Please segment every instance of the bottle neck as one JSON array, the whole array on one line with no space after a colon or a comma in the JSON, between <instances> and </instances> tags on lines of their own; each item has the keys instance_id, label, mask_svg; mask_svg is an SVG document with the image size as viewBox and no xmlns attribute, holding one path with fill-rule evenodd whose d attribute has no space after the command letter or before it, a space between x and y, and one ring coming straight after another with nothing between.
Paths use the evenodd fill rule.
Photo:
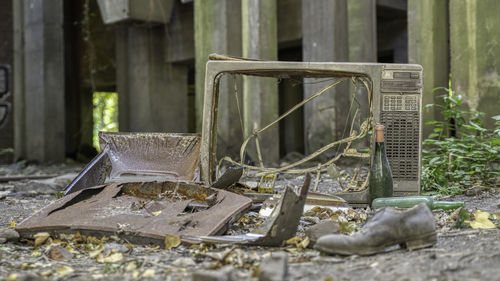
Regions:
<instances>
[{"instance_id":1,"label":"bottle neck","mask_svg":"<svg viewBox=\"0 0 500 281\"><path fill-rule=\"evenodd\" d=\"M432 209L437 209L448 210L457 209L464 206L465 205L464 202L458 201L434 201L433 204Z\"/></svg>"},{"instance_id":2,"label":"bottle neck","mask_svg":"<svg viewBox=\"0 0 500 281\"><path fill-rule=\"evenodd\" d=\"M381 153L379 152L385 152L385 143L383 142L376 142L375 145L375 150L376 154L377 152Z\"/></svg>"}]
</instances>

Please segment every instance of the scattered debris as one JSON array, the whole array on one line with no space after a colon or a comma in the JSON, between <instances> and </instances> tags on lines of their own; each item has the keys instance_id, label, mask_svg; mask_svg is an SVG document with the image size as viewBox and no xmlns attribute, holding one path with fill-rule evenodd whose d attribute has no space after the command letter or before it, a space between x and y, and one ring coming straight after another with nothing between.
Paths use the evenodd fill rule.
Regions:
<instances>
[{"instance_id":1,"label":"scattered debris","mask_svg":"<svg viewBox=\"0 0 500 281\"><path fill-rule=\"evenodd\" d=\"M295 235L300 218L303 212L307 194L311 179L308 173L298 196L290 187L286 189L281 199L268 218L258 227L253 231L249 233L241 235L211 236L194 236L182 235L183 238L194 241L210 243L235 243L266 246L280 246L285 241Z\"/></svg>"}]
</instances>

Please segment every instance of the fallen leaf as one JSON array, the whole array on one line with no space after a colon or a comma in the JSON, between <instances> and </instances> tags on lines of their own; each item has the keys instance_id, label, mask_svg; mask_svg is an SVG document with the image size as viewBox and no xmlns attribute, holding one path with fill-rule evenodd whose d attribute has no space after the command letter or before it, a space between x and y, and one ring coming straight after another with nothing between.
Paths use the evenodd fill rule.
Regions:
<instances>
[{"instance_id":1,"label":"fallen leaf","mask_svg":"<svg viewBox=\"0 0 500 281\"><path fill-rule=\"evenodd\" d=\"M74 272L74 269L68 266L62 266L60 267L55 271L59 276L63 276Z\"/></svg>"},{"instance_id":2,"label":"fallen leaf","mask_svg":"<svg viewBox=\"0 0 500 281\"><path fill-rule=\"evenodd\" d=\"M129 272L127 271L132 271L137 269L137 265L136 262L132 261L131 263L130 261L127 265L126 264L125 271Z\"/></svg>"},{"instance_id":3,"label":"fallen leaf","mask_svg":"<svg viewBox=\"0 0 500 281\"><path fill-rule=\"evenodd\" d=\"M286 244L289 245L295 245L300 242L301 238L297 236L295 236L291 238L286 241Z\"/></svg>"},{"instance_id":4,"label":"fallen leaf","mask_svg":"<svg viewBox=\"0 0 500 281\"><path fill-rule=\"evenodd\" d=\"M41 255L42 253L39 251L33 251L31 255L32 256L36 257Z\"/></svg>"},{"instance_id":5,"label":"fallen leaf","mask_svg":"<svg viewBox=\"0 0 500 281\"><path fill-rule=\"evenodd\" d=\"M81 234L80 232L76 232L72 238L72 242L79 243L79 242L83 242L84 240L84 239Z\"/></svg>"},{"instance_id":6,"label":"fallen leaf","mask_svg":"<svg viewBox=\"0 0 500 281\"><path fill-rule=\"evenodd\" d=\"M135 270L134 272L133 270L132 277L134 278L138 278L140 274L141 273L137 270Z\"/></svg>"},{"instance_id":7,"label":"fallen leaf","mask_svg":"<svg viewBox=\"0 0 500 281\"><path fill-rule=\"evenodd\" d=\"M172 235L167 234L165 237L164 241L165 245L165 250L170 250L171 248L175 248L179 246L181 244L181 240L179 237Z\"/></svg>"},{"instance_id":8,"label":"fallen leaf","mask_svg":"<svg viewBox=\"0 0 500 281\"><path fill-rule=\"evenodd\" d=\"M477 210L473 213L474 217L474 220L469 222L472 229L493 229L497 227L489 220L490 213L478 210Z\"/></svg>"},{"instance_id":9,"label":"fallen leaf","mask_svg":"<svg viewBox=\"0 0 500 281\"><path fill-rule=\"evenodd\" d=\"M341 221L339 219L339 231L344 234L349 234L353 232L355 228L355 224L351 222L347 222Z\"/></svg>"},{"instance_id":10,"label":"fallen leaf","mask_svg":"<svg viewBox=\"0 0 500 281\"><path fill-rule=\"evenodd\" d=\"M42 277L48 277L52 274L52 270L45 270L47 271L43 271L38 274Z\"/></svg>"},{"instance_id":11,"label":"fallen leaf","mask_svg":"<svg viewBox=\"0 0 500 281\"><path fill-rule=\"evenodd\" d=\"M9 281L14 281L19 280L19 277L17 273L12 273L4 280Z\"/></svg>"},{"instance_id":12,"label":"fallen leaf","mask_svg":"<svg viewBox=\"0 0 500 281\"><path fill-rule=\"evenodd\" d=\"M155 276L155 270L153 269L148 269L144 271L141 277L144 278L150 278Z\"/></svg>"},{"instance_id":13,"label":"fallen leaf","mask_svg":"<svg viewBox=\"0 0 500 281\"><path fill-rule=\"evenodd\" d=\"M161 209L160 211L152 212L150 213L154 216L157 216L162 213Z\"/></svg>"},{"instance_id":14,"label":"fallen leaf","mask_svg":"<svg viewBox=\"0 0 500 281\"><path fill-rule=\"evenodd\" d=\"M11 228L15 228L16 226L16 222L15 221L11 221L10 225L8 226Z\"/></svg>"},{"instance_id":15,"label":"fallen leaf","mask_svg":"<svg viewBox=\"0 0 500 281\"><path fill-rule=\"evenodd\" d=\"M46 232L39 232L41 233L36 233L34 236L35 240L34 242L34 246L35 250L39 246L43 244L47 241L50 236L50 234Z\"/></svg>"},{"instance_id":16,"label":"fallen leaf","mask_svg":"<svg viewBox=\"0 0 500 281\"><path fill-rule=\"evenodd\" d=\"M90 258L94 258L98 256L104 249L104 247L101 243L96 249L89 251L89 256Z\"/></svg>"},{"instance_id":17,"label":"fallen leaf","mask_svg":"<svg viewBox=\"0 0 500 281\"><path fill-rule=\"evenodd\" d=\"M297 247L302 249L306 249L309 244L310 244L310 241L309 237L305 236L302 240L297 246Z\"/></svg>"},{"instance_id":18,"label":"fallen leaf","mask_svg":"<svg viewBox=\"0 0 500 281\"><path fill-rule=\"evenodd\" d=\"M106 257L103 258L102 262L107 263L113 263L121 261L123 258L123 254L118 252L119 253L112 253Z\"/></svg>"}]
</instances>

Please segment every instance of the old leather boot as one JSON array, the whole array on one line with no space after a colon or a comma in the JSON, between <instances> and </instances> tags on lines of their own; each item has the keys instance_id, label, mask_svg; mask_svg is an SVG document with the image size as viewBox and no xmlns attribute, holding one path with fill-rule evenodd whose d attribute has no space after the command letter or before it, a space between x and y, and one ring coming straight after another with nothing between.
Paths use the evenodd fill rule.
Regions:
<instances>
[{"instance_id":1,"label":"old leather boot","mask_svg":"<svg viewBox=\"0 0 500 281\"><path fill-rule=\"evenodd\" d=\"M410 209L382 208L378 210L375 214L363 227L360 231L350 236L337 234L327 235L320 237L314 247L315 249L326 253L348 255L354 254L361 255L368 255L383 251L387 247L399 244L404 245L411 250L432 246L437 240L434 218L429 208L423 203Z\"/></svg>"}]
</instances>

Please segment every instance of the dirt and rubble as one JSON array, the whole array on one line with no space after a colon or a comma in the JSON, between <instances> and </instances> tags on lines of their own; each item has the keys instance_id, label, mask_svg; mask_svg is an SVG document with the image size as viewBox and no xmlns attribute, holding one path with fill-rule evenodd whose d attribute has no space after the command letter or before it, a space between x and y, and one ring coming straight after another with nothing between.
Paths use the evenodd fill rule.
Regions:
<instances>
[{"instance_id":1,"label":"dirt and rubble","mask_svg":"<svg viewBox=\"0 0 500 281\"><path fill-rule=\"evenodd\" d=\"M133 280L137 279L158 280L281 280L285 272L288 280L498 280L500 273L500 189L481 187L464 195L445 198L450 201L459 200L464 201L469 212L480 210L489 212L496 229L455 228L456 216L453 211L433 211L438 230L438 243L433 247L409 252L396 246L388 249L384 253L368 256L328 256L306 247L309 242L304 233L309 227L331 220L338 221L338 232L349 232L360 228L365 220L372 214L371 210L363 208L332 210L320 207L309 208L302 216L296 237L291 239L282 247L268 247L204 244L193 246L181 244L173 237L169 244L171 248L167 250L158 247L134 245L116 236L96 237L71 234L52 236L41 234L33 240L11 238L0 246L0 278L7 280L37 280L41 278L56 280ZM17 164L8 166L0 166L0 176L60 176L56 178L16 180L0 183L0 230L8 229L60 197L63 189L81 169L81 165L62 164L58 165L38 166ZM257 209L248 212L228 228L227 234L240 234L260 224L262 220Z\"/></svg>"}]
</instances>

